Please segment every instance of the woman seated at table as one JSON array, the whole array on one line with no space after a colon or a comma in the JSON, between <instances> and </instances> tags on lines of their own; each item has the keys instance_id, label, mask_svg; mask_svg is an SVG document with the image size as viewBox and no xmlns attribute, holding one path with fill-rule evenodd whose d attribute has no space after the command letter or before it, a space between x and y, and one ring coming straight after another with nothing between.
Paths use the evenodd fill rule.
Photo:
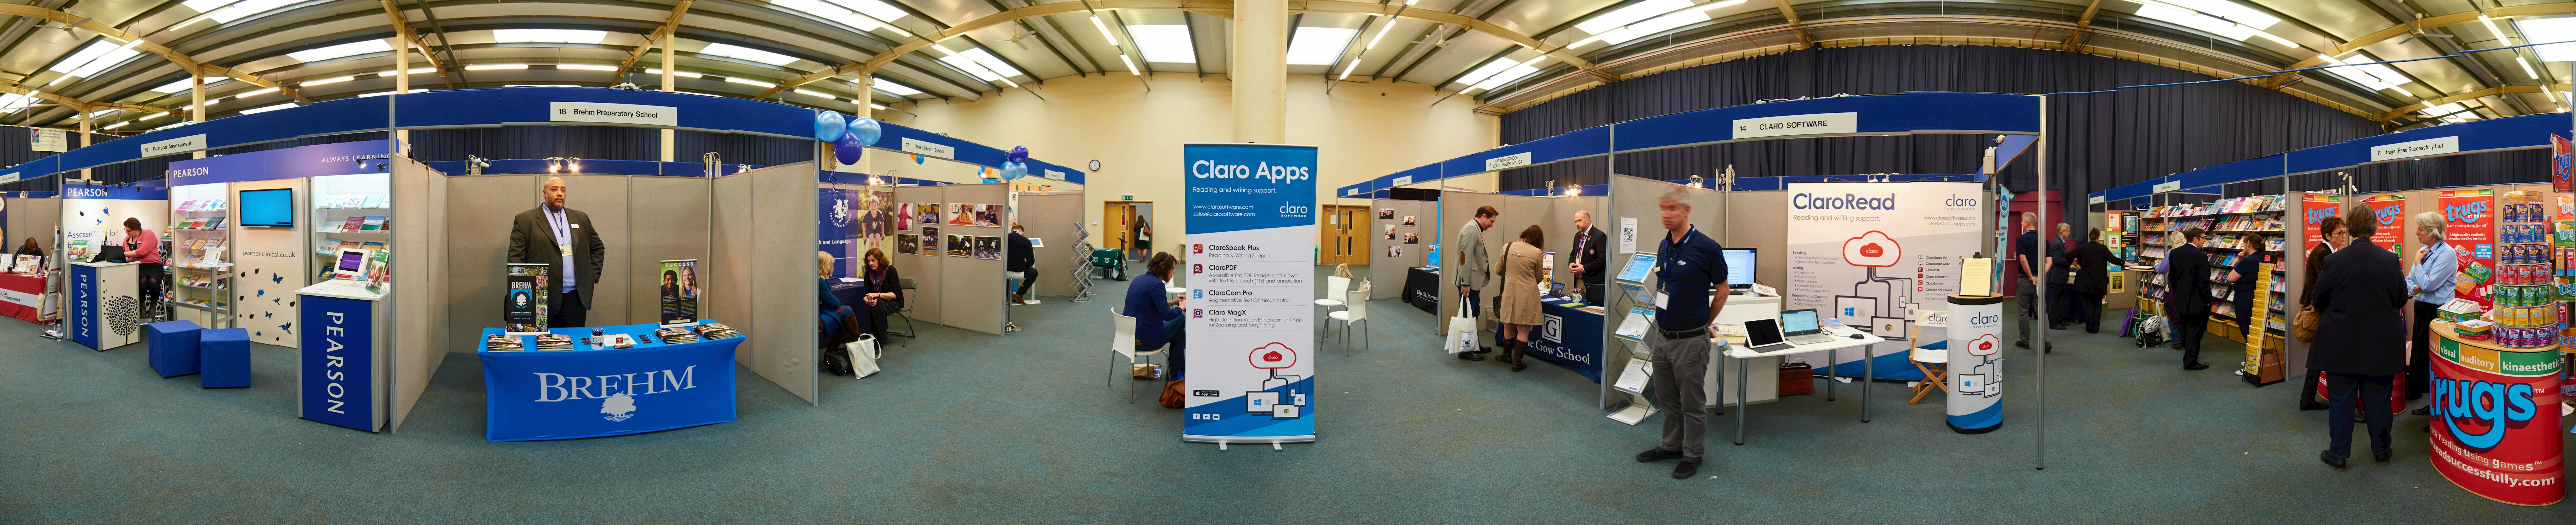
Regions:
<instances>
[{"instance_id":1,"label":"woman seated at table","mask_svg":"<svg viewBox=\"0 0 2576 525\"><path fill-rule=\"evenodd\" d=\"M32 255L41 256L45 255L43 251L35 238L29 236L13 255Z\"/></svg>"},{"instance_id":2,"label":"woman seated at table","mask_svg":"<svg viewBox=\"0 0 2576 525\"><path fill-rule=\"evenodd\" d=\"M818 330L825 348L836 347L855 340L860 329L854 309L841 303L831 290L836 258L828 252L817 251L818 269Z\"/></svg>"},{"instance_id":3,"label":"woman seated at table","mask_svg":"<svg viewBox=\"0 0 2576 525\"><path fill-rule=\"evenodd\" d=\"M860 319L866 322L856 333L872 334L882 346L890 330L889 316L902 309L904 298L900 289L900 276L880 248L869 248L863 255L863 265L860 285L861 299L866 305L867 314Z\"/></svg>"},{"instance_id":4,"label":"woman seated at table","mask_svg":"<svg viewBox=\"0 0 2576 525\"><path fill-rule=\"evenodd\" d=\"M1177 297L1166 299L1169 294L1165 283L1176 265L1176 258L1168 253L1155 253L1148 263L1147 272L1131 281L1121 313L1135 318L1136 352L1147 352L1169 345L1170 349L1168 361L1174 373L1171 377L1177 380L1186 369L1183 307L1186 298Z\"/></svg>"}]
</instances>

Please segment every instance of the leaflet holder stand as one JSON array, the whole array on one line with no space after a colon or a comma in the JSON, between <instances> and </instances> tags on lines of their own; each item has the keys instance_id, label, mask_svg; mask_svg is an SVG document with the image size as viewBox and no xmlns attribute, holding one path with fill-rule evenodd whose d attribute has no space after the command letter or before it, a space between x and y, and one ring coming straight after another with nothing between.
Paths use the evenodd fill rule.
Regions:
<instances>
[{"instance_id":1,"label":"leaflet holder stand","mask_svg":"<svg viewBox=\"0 0 2576 525\"><path fill-rule=\"evenodd\" d=\"M1621 334L1616 326L1610 327L1611 338L1617 341L1627 356L1623 366L1613 369L1618 376L1604 380L1603 404L1607 407L1611 392L1617 392L1626 400L1625 404L1608 415L1610 419L1634 426L1659 412L1644 391L1645 378L1630 379L1631 374L1652 374L1653 364L1641 337ZM1650 283L1653 278L1651 271L1639 272L1640 278L1632 280L1624 273L1613 277L1613 283L1620 291L1612 294L1603 304L1605 316L1611 312L1627 311L1641 305L1652 313ZM1631 266L1643 261L1651 266L1655 254L1637 253L1631 260ZM1648 314L1643 321L1652 330L1652 315Z\"/></svg>"}]
</instances>

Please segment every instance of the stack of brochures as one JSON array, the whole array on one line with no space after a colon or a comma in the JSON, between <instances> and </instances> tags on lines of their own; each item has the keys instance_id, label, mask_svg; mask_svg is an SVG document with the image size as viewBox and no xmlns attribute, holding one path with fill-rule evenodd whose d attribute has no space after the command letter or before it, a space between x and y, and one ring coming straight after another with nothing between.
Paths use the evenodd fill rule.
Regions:
<instances>
[{"instance_id":1,"label":"stack of brochures","mask_svg":"<svg viewBox=\"0 0 2576 525\"><path fill-rule=\"evenodd\" d=\"M664 344L680 344L700 341L698 336L686 328L664 328L655 330L655 338L660 340Z\"/></svg>"},{"instance_id":2,"label":"stack of brochures","mask_svg":"<svg viewBox=\"0 0 2576 525\"><path fill-rule=\"evenodd\" d=\"M709 323L693 327L703 340L717 340L741 336L738 332L721 323Z\"/></svg>"},{"instance_id":3,"label":"stack of brochures","mask_svg":"<svg viewBox=\"0 0 2576 525\"><path fill-rule=\"evenodd\" d=\"M546 334L537 336L536 349L540 351L569 351L575 349L570 336L561 334Z\"/></svg>"},{"instance_id":4,"label":"stack of brochures","mask_svg":"<svg viewBox=\"0 0 2576 525\"><path fill-rule=\"evenodd\" d=\"M514 336L495 334L486 337L486 350L493 352L519 352L524 351L523 342L518 336Z\"/></svg>"}]
</instances>

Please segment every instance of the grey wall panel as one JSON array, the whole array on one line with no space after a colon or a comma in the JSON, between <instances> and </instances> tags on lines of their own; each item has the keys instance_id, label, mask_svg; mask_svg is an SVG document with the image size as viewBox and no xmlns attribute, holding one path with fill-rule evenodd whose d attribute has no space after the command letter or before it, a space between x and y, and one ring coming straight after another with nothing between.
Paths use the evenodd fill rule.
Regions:
<instances>
[{"instance_id":1,"label":"grey wall panel","mask_svg":"<svg viewBox=\"0 0 2576 525\"><path fill-rule=\"evenodd\" d=\"M1720 244L1730 248L1757 248L1757 283L1778 288L1785 288L1787 227L1786 204L1788 194L1783 191L1740 191L1726 193L1725 220L1718 228L1702 226L1703 234L1715 229L1725 232Z\"/></svg>"},{"instance_id":2,"label":"grey wall panel","mask_svg":"<svg viewBox=\"0 0 2576 525\"><path fill-rule=\"evenodd\" d=\"M820 180L812 162L807 162L752 170L729 178L748 178L751 191L748 239L754 248L743 251L751 273L746 279L751 315L725 321L751 338L742 345L753 347L755 372L811 403L819 403L816 362L819 350L815 327L819 318L815 284L820 267L813 252L818 240L814 224L819 213L815 192ZM757 247L797 247L763 249Z\"/></svg>"},{"instance_id":3,"label":"grey wall panel","mask_svg":"<svg viewBox=\"0 0 2576 525\"><path fill-rule=\"evenodd\" d=\"M583 212L592 220L583 228L591 228L599 238L605 252L596 287L591 293L588 315L589 325L600 326L626 323L630 316L629 294L621 292L639 284L634 282L629 249L634 230L629 219L632 215L630 177L622 175L566 175L566 208Z\"/></svg>"},{"instance_id":4,"label":"grey wall panel","mask_svg":"<svg viewBox=\"0 0 2576 525\"><path fill-rule=\"evenodd\" d=\"M1000 334L1007 317L1003 260L943 257L941 276L941 324L964 329ZM944 186L948 203L999 204L1006 201L1007 184L973 184ZM943 235L960 235L978 237L1001 237L1005 235L1005 227L943 225Z\"/></svg>"},{"instance_id":5,"label":"grey wall panel","mask_svg":"<svg viewBox=\"0 0 2576 525\"><path fill-rule=\"evenodd\" d=\"M1424 201L1373 199L1365 238L1369 243L1372 286L1368 299L1398 298L1411 268L1426 264L1426 249L1437 241L1435 233L1439 231L1439 218L1434 213L1436 203ZM1402 244L1405 234L1417 235L1418 244ZM1415 226L1403 226L1400 221L1409 216L1418 218ZM1392 210L1390 218L1378 219L1378 210ZM1401 255L1392 254L1389 247L1403 248ZM1396 238L1391 240L1386 238L1391 228Z\"/></svg>"},{"instance_id":6,"label":"grey wall panel","mask_svg":"<svg viewBox=\"0 0 2576 525\"><path fill-rule=\"evenodd\" d=\"M629 306L627 315L621 320L593 324L631 324L658 323L660 310L659 265L662 260L694 259L707 262L711 252L710 181L700 178L637 176L628 179L634 190L630 202L635 210L626 226L618 229L630 232L627 241L609 247L612 265L622 267L627 274L638 277L622 288L603 288L621 291ZM716 293L738 293L738 290L721 290ZM701 318L708 313L702 305Z\"/></svg>"},{"instance_id":7,"label":"grey wall panel","mask_svg":"<svg viewBox=\"0 0 2576 525\"><path fill-rule=\"evenodd\" d=\"M391 296L394 333L388 338L392 343L392 377L389 428L398 431L428 385L436 369L434 363L449 350L439 345L444 330L429 311L444 309L433 290L443 287L431 259L441 258L437 250L405 248L434 246L436 215L442 211L429 188L447 184L442 175L409 158L398 158L391 165L392 219L405 227L392 232L392 280L396 286Z\"/></svg>"},{"instance_id":8,"label":"grey wall panel","mask_svg":"<svg viewBox=\"0 0 2576 525\"><path fill-rule=\"evenodd\" d=\"M753 240L754 187L750 178L740 175L717 178L712 183L710 204L713 211L710 226L713 242L709 259L701 270L706 292L701 301L702 316L728 324L755 337L742 322L753 318L752 253L758 245ZM757 370L753 345L739 345L735 359L740 365ZM778 249L811 258L810 248L799 247L795 249Z\"/></svg>"},{"instance_id":9,"label":"grey wall panel","mask_svg":"<svg viewBox=\"0 0 2576 525\"><path fill-rule=\"evenodd\" d=\"M5 198L6 212L6 238L1 240L11 254L30 237L36 239L41 247L48 250L57 248L52 241L53 229L60 224L60 198Z\"/></svg>"},{"instance_id":10,"label":"grey wall panel","mask_svg":"<svg viewBox=\"0 0 2576 525\"><path fill-rule=\"evenodd\" d=\"M1082 241L1078 233L1083 216L1083 194L1079 192L1048 194L1023 193L1019 196L1018 219L1029 236L1047 243L1036 249L1036 271L1040 276L1033 293L1044 296L1066 297L1071 295L1073 274L1079 254L1075 247Z\"/></svg>"},{"instance_id":11,"label":"grey wall panel","mask_svg":"<svg viewBox=\"0 0 2576 525\"><path fill-rule=\"evenodd\" d=\"M913 254L894 254L890 256L900 275L914 280L917 288L905 295L905 307L911 311L905 314L917 323L941 324L942 282L941 277L945 256L941 253L924 252ZM897 201L907 203L940 203L944 214L947 190L942 187L899 187L895 190ZM938 229L943 237L946 233L947 225L917 225L912 233L920 235L925 227Z\"/></svg>"},{"instance_id":12,"label":"grey wall panel","mask_svg":"<svg viewBox=\"0 0 2576 525\"><path fill-rule=\"evenodd\" d=\"M446 278L448 322L444 324L450 341L479 341L481 329L502 326L500 306L502 302L511 224L516 214L534 206L540 179L530 175L447 176L449 202L444 206ZM448 346L449 351L471 352L473 344Z\"/></svg>"}]
</instances>

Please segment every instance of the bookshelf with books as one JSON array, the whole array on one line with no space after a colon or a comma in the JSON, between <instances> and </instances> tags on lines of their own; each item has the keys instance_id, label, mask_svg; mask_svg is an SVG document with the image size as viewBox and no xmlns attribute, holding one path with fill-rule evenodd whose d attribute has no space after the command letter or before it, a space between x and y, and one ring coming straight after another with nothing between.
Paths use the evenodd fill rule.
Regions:
<instances>
[{"instance_id":1,"label":"bookshelf with books","mask_svg":"<svg viewBox=\"0 0 2576 525\"><path fill-rule=\"evenodd\" d=\"M2134 267L2153 267L2168 255L2180 230L2199 227L2206 233L2198 246L2210 260L2210 289L2202 292L2211 295L2211 329L2221 337L2242 343L2248 339L2233 328L2236 316L2244 313L2234 298L2229 297L2223 280L2242 256L2261 256L2272 274L2282 273L2284 265L2277 264L2287 243L2283 235L2286 196L2279 194L2220 199L2204 203L2166 205L2122 213L2133 214L2139 225L2133 229L2135 253L2129 259ZM2148 272L2138 281L2140 306L2163 315L2171 315L2156 308L2170 292L2165 275ZM2242 254L2237 247L2251 233L2267 237L2258 254ZM2263 304L2267 318L2275 318L2257 326L2286 326L2286 316L2273 304ZM2276 337L2286 332L2269 327L2264 331Z\"/></svg>"},{"instance_id":2,"label":"bookshelf with books","mask_svg":"<svg viewBox=\"0 0 2576 525\"><path fill-rule=\"evenodd\" d=\"M229 192L226 184L215 183L171 187L172 216L163 234L163 260L169 288L165 294L173 320L187 320L209 328L230 327L235 305L230 291L231 245L229 231Z\"/></svg>"},{"instance_id":3,"label":"bookshelf with books","mask_svg":"<svg viewBox=\"0 0 2576 525\"><path fill-rule=\"evenodd\" d=\"M318 283L329 280L335 268L335 258L342 248L363 249L371 254L387 250L393 238L391 230L390 178L384 174L358 174L315 177L311 179L313 197L310 201L312 226L307 248L315 261L309 283Z\"/></svg>"}]
</instances>

